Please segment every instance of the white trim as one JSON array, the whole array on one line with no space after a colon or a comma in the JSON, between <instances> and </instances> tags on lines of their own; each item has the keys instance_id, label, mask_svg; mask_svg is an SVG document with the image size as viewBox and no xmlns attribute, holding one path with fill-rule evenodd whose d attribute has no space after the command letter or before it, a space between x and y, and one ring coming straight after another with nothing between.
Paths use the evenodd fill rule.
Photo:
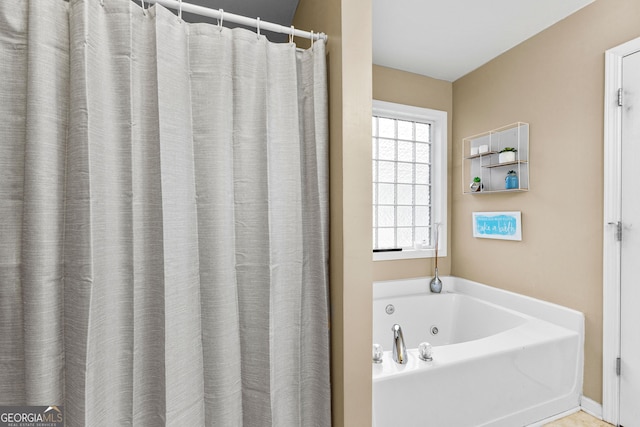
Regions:
<instances>
[{"instance_id":1,"label":"white trim","mask_svg":"<svg viewBox=\"0 0 640 427\"><path fill-rule=\"evenodd\" d=\"M402 259L429 258L435 258L435 249L404 249L401 251L377 252L373 252L373 261L380 261ZM439 258L441 255L439 252Z\"/></svg>"},{"instance_id":2,"label":"white trim","mask_svg":"<svg viewBox=\"0 0 640 427\"><path fill-rule=\"evenodd\" d=\"M617 223L620 219L620 130L620 110L617 104L617 91L621 84L621 57L608 50L605 54L605 86L604 149L604 186L603 263L603 403L603 413L605 420L616 425L618 421L619 391L619 379L615 372L615 361L619 355L620 343L620 323L619 319L620 305L620 245L615 240L612 234L613 228L608 223Z\"/></svg>"},{"instance_id":3,"label":"white trim","mask_svg":"<svg viewBox=\"0 0 640 427\"><path fill-rule=\"evenodd\" d=\"M582 395L581 400L581 405L574 408L552 416L539 421L532 423L526 427L543 427L552 422L562 419L580 411L582 411L600 420L603 420L602 413L602 406L598 403Z\"/></svg>"},{"instance_id":4,"label":"white trim","mask_svg":"<svg viewBox=\"0 0 640 427\"><path fill-rule=\"evenodd\" d=\"M595 401L585 396L581 396L581 410L592 416L601 420L603 419L603 410L602 405Z\"/></svg>"},{"instance_id":5,"label":"white trim","mask_svg":"<svg viewBox=\"0 0 640 427\"><path fill-rule=\"evenodd\" d=\"M581 409L579 406L574 408L552 416L535 422L526 426L527 427L544 427L549 423L569 416L580 411Z\"/></svg>"},{"instance_id":6,"label":"white trim","mask_svg":"<svg viewBox=\"0 0 640 427\"><path fill-rule=\"evenodd\" d=\"M432 174L434 181L432 188L432 205L433 224L439 223L439 238L438 257L447 257L447 238L448 234L447 213L448 182L447 159L448 138L447 131L447 112L443 111L377 100L373 100L373 115L422 122L432 122L433 140L431 146L433 151ZM373 261L418 258L435 258L435 249L426 250L407 250L392 252L373 252Z\"/></svg>"},{"instance_id":7,"label":"white trim","mask_svg":"<svg viewBox=\"0 0 640 427\"><path fill-rule=\"evenodd\" d=\"M603 250L603 393L602 416L605 421L617 425L619 420L619 378L616 374L615 368L620 352L620 243L615 240L615 227L609 223L617 223L621 218L621 177L620 173L621 159L621 109L617 103L617 91L622 85L622 60L624 56L640 51L640 38L638 38L606 51L605 55L604 156L604 195Z\"/></svg>"}]
</instances>

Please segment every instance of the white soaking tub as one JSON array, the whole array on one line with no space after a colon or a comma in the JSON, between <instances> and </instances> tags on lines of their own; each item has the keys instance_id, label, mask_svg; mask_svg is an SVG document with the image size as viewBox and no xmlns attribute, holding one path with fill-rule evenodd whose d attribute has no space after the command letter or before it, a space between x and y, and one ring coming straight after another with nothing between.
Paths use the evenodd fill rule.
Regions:
<instances>
[{"instance_id":1,"label":"white soaking tub","mask_svg":"<svg viewBox=\"0 0 640 427\"><path fill-rule=\"evenodd\" d=\"M429 293L429 278L379 282L374 283L373 322L373 340L384 347L383 363L373 365L373 427L477 427L481 426L504 427L526 426L549 417L579 407L582 390L584 334L584 318L581 312L456 277L444 277L442 294ZM401 325L408 354L408 364L400 365L393 361L391 352L393 339L391 327L395 324ZM433 347L433 361L427 362L419 359L417 349L420 342L429 342Z\"/></svg>"}]
</instances>

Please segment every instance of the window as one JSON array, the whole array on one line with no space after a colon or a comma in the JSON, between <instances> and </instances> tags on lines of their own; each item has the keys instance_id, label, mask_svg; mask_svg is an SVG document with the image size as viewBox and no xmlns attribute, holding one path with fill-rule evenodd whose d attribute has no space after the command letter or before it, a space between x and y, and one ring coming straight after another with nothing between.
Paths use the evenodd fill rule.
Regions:
<instances>
[{"instance_id":1,"label":"window","mask_svg":"<svg viewBox=\"0 0 640 427\"><path fill-rule=\"evenodd\" d=\"M402 248L402 251L386 252L374 252L374 260L434 257L435 253L435 228L439 223L439 256L446 255L447 165L447 116L446 112L374 100L372 121L373 183L373 249Z\"/></svg>"}]
</instances>

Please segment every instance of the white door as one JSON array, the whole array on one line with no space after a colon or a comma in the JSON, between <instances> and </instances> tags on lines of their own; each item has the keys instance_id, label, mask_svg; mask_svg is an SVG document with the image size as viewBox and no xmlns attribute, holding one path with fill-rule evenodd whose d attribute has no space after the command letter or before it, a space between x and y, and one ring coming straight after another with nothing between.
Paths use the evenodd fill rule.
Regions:
<instances>
[{"instance_id":1,"label":"white door","mask_svg":"<svg viewBox=\"0 0 640 427\"><path fill-rule=\"evenodd\" d=\"M622 130L621 163L622 183L621 220L622 230L621 253L621 285L620 294L621 298L620 375L620 408L619 425L626 427L640 427L640 52L623 57L622 92Z\"/></svg>"}]
</instances>

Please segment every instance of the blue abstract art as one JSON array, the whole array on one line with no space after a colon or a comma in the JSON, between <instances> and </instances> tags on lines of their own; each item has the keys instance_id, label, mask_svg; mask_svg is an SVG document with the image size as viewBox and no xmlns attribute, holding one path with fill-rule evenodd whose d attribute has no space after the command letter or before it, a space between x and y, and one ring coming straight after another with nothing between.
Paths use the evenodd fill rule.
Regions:
<instances>
[{"instance_id":1,"label":"blue abstract art","mask_svg":"<svg viewBox=\"0 0 640 427\"><path fill-rule=\"evenodd\" d=\"M513 240L522 241L521 212L517 212L473 212L473 236L480 238L500 239L507 240Z\"/></svg>"}]
</instances>

